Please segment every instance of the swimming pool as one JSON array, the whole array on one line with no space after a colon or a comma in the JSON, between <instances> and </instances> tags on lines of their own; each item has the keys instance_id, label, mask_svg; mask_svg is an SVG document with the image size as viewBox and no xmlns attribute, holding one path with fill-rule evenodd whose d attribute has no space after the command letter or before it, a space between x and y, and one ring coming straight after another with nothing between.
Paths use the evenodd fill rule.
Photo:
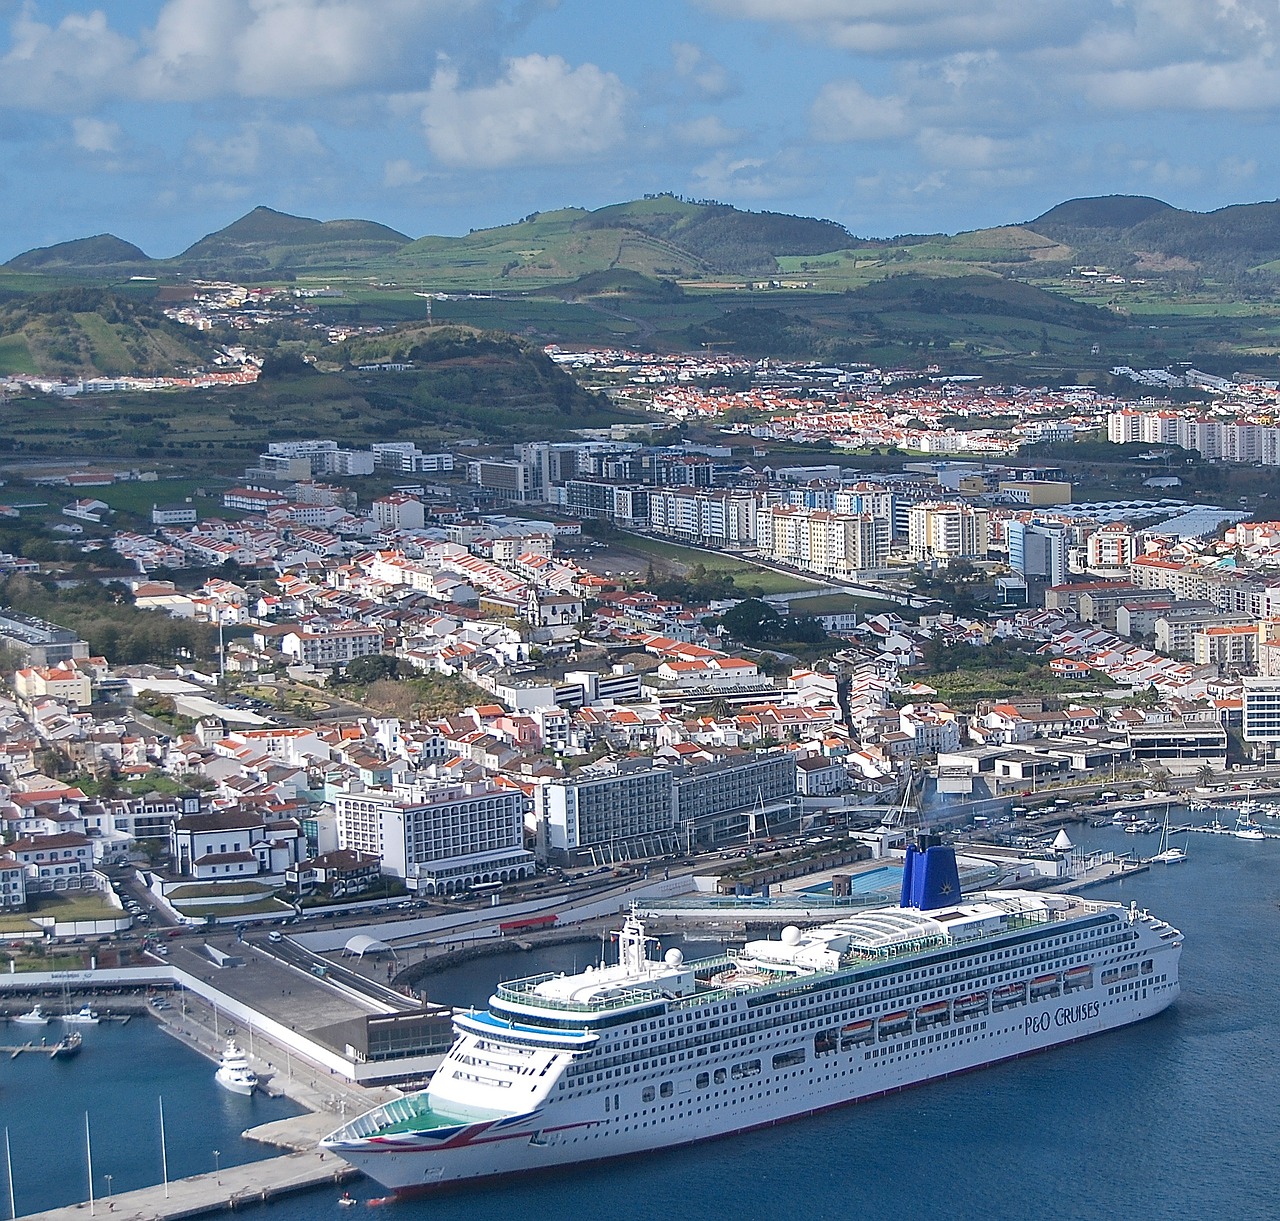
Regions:
<instances>
[{"instance_id":1,"label":"swimming pool","mask_svg":"<svg viewBox=\"0 0 1280 1221\"><path fill-rule=\"evenodd\" d=\"M869 895L873 894L896 895L901 889L902 868L898 865L887 864L850 875L850 888L853 895ZM825 896L832 896L832 883L828 881L801 889L801 893Z\"/></svg>"}]
</instances>

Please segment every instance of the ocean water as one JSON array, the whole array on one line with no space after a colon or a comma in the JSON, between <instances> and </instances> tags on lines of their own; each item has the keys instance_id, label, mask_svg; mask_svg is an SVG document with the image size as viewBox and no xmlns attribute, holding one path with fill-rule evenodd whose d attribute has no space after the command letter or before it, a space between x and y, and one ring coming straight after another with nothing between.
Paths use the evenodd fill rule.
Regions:
<instances>
[{"instance_id":1,"label":"ocean water","mask_svg":"<svg viewBox=\"0 0 1280 1221\"><path fill-rule=\"evenodd\" d=\"M950 1221L1022 1221L1040 1217L1085 1221L1227 1218L1237 1221L1280 1218L1280 1061L1274 1036L1280 1009L1280 842L1250 843L1224 836L1190 836L1190 860L1087 892L1094 897L1138 903L1183 929L1182 995L1169 1011L1145 1023L1021 1060L774 1128L678 1149L396 1202L381 1210L405 1221L470 1221L489 1212L532 1221L669 1221L673 1218L823 1219L946 1218ZM432 998L479 1003L499 977L582 966L599 952L591 945L556 947L543 959L532 954L477 961L431 983ZM268 1221L304 1221L341 1214L336 1192L325 1190L271 1205ZM106 1112L137 1094L143 1116L153 1113L158 1080L141 1086L127 1080L103 1087L96 1105ZM1108 829L1073 832L1082 845L1150 853L1157 845ZM82 1105L63 1121L56 1142L70 1164L83 1166ZM207 1169L210 1140L202 1135L188 1140L193 1169ZM216 1095L207 1070L192 1083L204 1106ZM0 1064L0 1104L9 1105L9 1063ZM352 1190L365 1198L382 1196L378 1185L362 1181ZM154 1131L154 1120L131 1119L140 1141ZM715 952L713 944L685 946L691 956Z\"/></svg>"},{"instance_id":2,"label":"ocean water","mask_svg":"<svg viewBox=\"0 0 1280 1221\"><path fill-rule=\"evenodd\" d=\"M0 1056L0 1126L9 1128L17 1215L84 1201L88 1196L85 1121L88 1112L94 1175L94 1191L97 1198L163 1181L158 1100L163 1095L169 1178L173 1179L214 1170L214 1149L224 1167L276 1155L280 1150L241 1138L244 1129L299 1113L300 1108L285 1099L231 1094L214 1083L215 1065L160 1029L152 1019L141 1017L124 1025L114 1022L78 1027L84 1039L82 1053L69 1061L52 1061L42 1055ZM0 1024L0 1044L57 1039L69 1028L53 1021L45 1028ZM8 1217L7 1180L0 1147L0 1213Z\"/></svg>"}]
</instances>

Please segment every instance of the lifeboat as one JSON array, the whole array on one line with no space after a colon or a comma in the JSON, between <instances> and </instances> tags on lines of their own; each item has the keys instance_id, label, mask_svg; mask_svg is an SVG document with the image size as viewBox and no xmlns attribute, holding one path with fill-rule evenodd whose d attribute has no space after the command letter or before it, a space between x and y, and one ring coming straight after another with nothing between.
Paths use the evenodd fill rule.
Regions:
<instances>
[{"instance_id":1,"label":"lifeboat","mask_svg":"<svg viewBox=\"0 0 1280 1221\"><path fill-rule=\"evenodd\" d=\"M1003 985L992 990L991 1009L996 1012L997 1010L1025 1002L1025 983Z\"/></svg>"},{"instance_id":2,"label":"lifeboat","mask_svg":"<svg viewBox=\"0 0 1280 1221\"><path fill-rule=\"evenodd\" d=\"M987 1009L989 995L985 992L980 992L955 999L953 1008L956 1015L982 1012Z\"/></svg>"},{"instance_id":3,"label":"lifeboat","mask_svg":"<svg viewBox=\"0 0 1280 1221\"><path fill-rule=\"evenodd\" d=\"M879 1019L879 1032L881 1040L886 1040L900 1034L908 1033L912 1028L912 1012L908 1010L884 1015Z\"/></svg>"},{"instance_id":4,"label":"lifeboat","mask_svg":"<svg viewBox=\"0 0 1280 1221\"><path fill-rule=\"evenodd\" d=\"M870 1042L874 1039L874 1022L870 1019L865 1019L846 1024L841 1030L841 1041L842 1049L846 1049L854 1044Z\"/></svg>"},{"instance_id":5,"label":"lifeboat","mask_svg":"<svg viewBox=\"0 0 1280 1221\"><path fill-rule=\"evenodd\" d=\"M1092 985L1093 971L1092 965L1083 965L1068 969L1064 975L1064 989L1070 991L1088 987Z\"/></svg>"},{"instance_id":6,"label":"lifeboat","mask_svg":"<svg viewBox=\"0 0 1280 1221\"><path fill-rule=\"evenodd\" d=\"M921 1030L932 1025L948 1023L950 1019L949 1004L945 1001L939 1001L921 1006L916 1012L916 1029Z\"/></svg>"}]
</instances>

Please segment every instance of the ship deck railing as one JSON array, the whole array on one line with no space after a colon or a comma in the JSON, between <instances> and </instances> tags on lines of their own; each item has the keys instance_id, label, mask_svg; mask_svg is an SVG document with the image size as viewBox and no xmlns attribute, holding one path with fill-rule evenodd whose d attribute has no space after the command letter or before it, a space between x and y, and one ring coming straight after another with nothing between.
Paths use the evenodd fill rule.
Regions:
<instances>
[{"instance_id":1,"label":"ship deck railing","mask_svg":"<svg viewBox=\"0 0 1280 1221\"><path fill-rule=\"evenodd\" d=\"M477 1121L485 1116L477 1115L470 1117L440 1114L431 1108L427 1095L423 1092L391 1100L379 1107L350 1121L334 1134L344 1139L358 1139L458 1126Z\"/></svg>"}]
</instances>

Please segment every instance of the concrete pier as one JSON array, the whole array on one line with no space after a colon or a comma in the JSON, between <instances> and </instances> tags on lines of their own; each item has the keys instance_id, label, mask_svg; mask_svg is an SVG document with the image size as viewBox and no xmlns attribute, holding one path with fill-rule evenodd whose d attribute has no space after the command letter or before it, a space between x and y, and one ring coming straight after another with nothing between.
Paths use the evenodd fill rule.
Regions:
<instances>
[{"instance_id":1,"label":"concrete pier","mask_svg":"<svg viewBox=\"0 0 1280 1221\"><path fill-rule=\"evenodd\" d=\"M359 1173L340 1159L313 1149L170 1182L167 1189L161 1184L96 1200L91 1212L87 1202L30 1215L22 1221L85 1221L90 1217L124 1221L171 1221L263 1203L280 1197L329 1185L336 1187Z\"/></svg>"}]
</instances>

